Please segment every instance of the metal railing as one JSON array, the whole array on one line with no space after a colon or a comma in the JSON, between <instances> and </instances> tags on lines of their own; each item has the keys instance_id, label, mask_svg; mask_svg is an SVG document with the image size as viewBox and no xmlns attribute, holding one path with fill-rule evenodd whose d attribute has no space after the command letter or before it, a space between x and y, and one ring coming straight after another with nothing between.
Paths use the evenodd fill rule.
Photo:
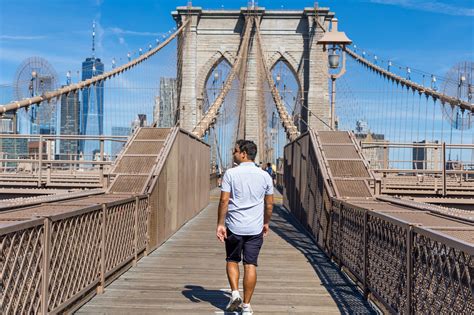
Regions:
<instances>
[{"instance_id":1,"label":"metal railing","mask_svg":"<svg viewBox=\"0 0 474 315\"><path fill-rule=\"evenodd\" d=\"M391 190L423 190L446 196L452 190L456 191L464 188L474 190L474 144L417 143L362 142L361 147L365 157L369 162L371 170L380 178L382 191L387 193ZM456 156L456 160L449 159L451 155Z\"/></svg>"},{"instance_id":2,"label":"metal railing","mask_svg":"<svg viewBox=\"0 0 474 315\"><path fill-rule=\"evenodd\" d=\"M355 206L341 200L333 199L331 215L331 247L330 252L360 283L365 293L369 293L376 297L391 313L402 313L406 314L419 313L444 313L471 314L474 310L474 298L472 276L474 269L474 246L460 240L449 237L427 227L420 227L386 215ZM474 228L466 232L474 233Z\"/></svg>"},{"instance_id":3,"label":"metal railing","mask_svg":"<svg viewBox=\"0 0 474 315\"><path fill-rule=\"evenodd\" d=\"M128 136L85 136L32 135L0 134L0 142L10 142L2 147L13 146L6 152L0 151L0 180L5 180L9 181L14 180L21 181L24 176L25 180L37 182L38 187L50 185L54 181L63 181L68 182L68 179L84 179L84 182L96 182L104 188L107 182L107 176L116 157L106 153L106 146L111 143L123 143L127 141ZM84 155L76 153L72 154L56 154L57 149L63 141L73 144L77 148L80 141L92 141L97 142L100 149L95 156L89 155Z\"/></svg>"},{"instance_id":4,"label":"metal railing","mask_svg":"<svg viewBox=\"0 0 474 315\"><path fill-rule=\"evenodd\" d=\"M145 250L147 239L147 218L148 198L143 195L100 205L89 206L62 214L50 215L20 222L16 221L1 221L0 227L1 277L2 294L0 302L2 314L38 313L61 312L74 301L95 288L100 292L104 289L107 280L116 271L128 263L136 262L138 256Z\"/></svg>"},{"instance_id":5,"label":"metal railing","mask_svg":"<svg viewBox=\"0 0 474 315\"><path fill-rule=\"evenodd\" d=\"M0 213L0 309L2 314L35 313L47 314L69 311L77 306L79 302L97 293L102 293L106 284L123 272L141 256L155 249L209 203L209 146L185 131L176 130L161 155L160 167L153 171L146 194L103 194L81 199L66 200Z\"/></svg>"},{"instance_id":6,"label":"metal railing","mask_svg":"<svg viewBox=\"0 0 474 315\"><path fill-rule=\"evenodd\" d=\"M363 289L364 293L382 304L388 312L405 314L422 313L445 313L472 314L474 310L474 245L465 241L474 231L474 225L464 222L448 222L443 226L421 226L417 223L410 223L381 212L354 205L355 201L338 199L333 195L331 180L327 174L325 161L321 157L315 137L308 133L285 146L284 191L284 203L314 238L317 245L330 257L335 259ZM415 216L419 212L406 209L401 209ZM459 238L449 236L457 233ZM387 205L378 205L385 209Z\"/></svg>"}]
</instances>

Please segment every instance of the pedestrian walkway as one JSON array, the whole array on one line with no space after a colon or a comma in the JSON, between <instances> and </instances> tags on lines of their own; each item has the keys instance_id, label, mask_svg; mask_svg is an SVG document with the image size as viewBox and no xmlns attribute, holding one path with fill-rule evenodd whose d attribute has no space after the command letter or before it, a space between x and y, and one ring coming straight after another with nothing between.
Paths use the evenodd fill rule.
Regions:
<instances>
[{"instance_id":1,"label":"pedestrian walkway","mask_svg":"<svg viewBox=\"0 0 474 315\"><path fill-rule=\"evenodd\" d=\"M78 310L78 314L224 314L223 310L227 304L230 293L225 271L225 248L216 238L215 231L219 190L214 190L208 207L176 233L163 245L107 287L104 294L96 296L88 303ZM286 210L277 205L274 210L274 214L271 224L271 232L265 240L259 261L257 286L251 303L255 314L306 314L373 313L374 311L358 290L314 244ZM281 196L276 196L276 202L281 201Z\"/></svg>"}]
</instances>

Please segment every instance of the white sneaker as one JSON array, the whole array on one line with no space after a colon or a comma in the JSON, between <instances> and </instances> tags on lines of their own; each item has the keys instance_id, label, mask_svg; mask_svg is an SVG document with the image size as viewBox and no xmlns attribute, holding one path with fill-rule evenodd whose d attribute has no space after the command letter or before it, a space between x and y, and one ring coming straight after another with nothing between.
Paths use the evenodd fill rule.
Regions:
<instances>
[{"instance_id":1,"label":"white sneaker","mask_svg":"<svg viewBox=\"0 0 474 315\"><path fill-rule=\"evenodd\" d=\"M229 302L226 308L226 312L234 312L239 310L241 306L242 302L242 300L240 296L233 298L231 297ZM253 313L248 313L251 314Z\"/></svg>"},{"instance_id":2,"label":"white sneaker","mask_svg":"<svg viewBox=\"0 0 474 315\"><path fill-rule=\"evenodd\" d=\"M253 313L253 311L250 305L246 305L242 307L242 315L252 315Z\"/></svg>"}]
</instances>

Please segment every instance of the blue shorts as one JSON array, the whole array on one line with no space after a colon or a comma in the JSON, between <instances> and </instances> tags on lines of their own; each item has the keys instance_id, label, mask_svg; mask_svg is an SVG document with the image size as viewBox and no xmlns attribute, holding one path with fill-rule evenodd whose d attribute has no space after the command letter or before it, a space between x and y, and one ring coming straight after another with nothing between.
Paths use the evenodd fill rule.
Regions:
<instances>
[{"instance_id":1,"label":"blue shorts","mask_svg":"<svg viewBox=\"0 0 474 315\"><path fill-rule=\"evenodd\" d=\"M242 253L243 255L243 264L251 264L257 266L258 256L261 248L263 244L263 230L260 234L254 235L240 235L234 234L227 228L227 237L225 241L226 253L226 261L231 262L235 262L239 263L242 259Z\"/></svg>"}]
</instances>

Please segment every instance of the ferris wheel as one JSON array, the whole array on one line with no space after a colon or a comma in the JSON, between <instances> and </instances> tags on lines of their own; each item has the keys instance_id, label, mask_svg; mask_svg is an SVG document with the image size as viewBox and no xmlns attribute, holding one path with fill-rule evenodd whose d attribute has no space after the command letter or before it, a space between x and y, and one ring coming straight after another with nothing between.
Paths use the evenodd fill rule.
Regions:
<instances>
[{"instance_id":1,"label":"ferris wheel","mask_svg":"<svg viewBox=\"0 0 474 315\"><path fill-rule=\"evenodd\" d=\"M22 62L18 68L15 77L15 96L17 100L41 95L47 92L52 91L58 88L58 75L50 63L42 57L30 57ZM47 101L30 107L25 109L20 109L17 113L18 120L20 125L19 128L23 133L38 134L54 134L56 126L56 101Z\"/></svg>"},{"instance_id":2,"label":"ferris wheel","mask_svg":"<svg viewBox=\"0 0 474 315\"><path fill-rule=\"evenodd\" d=\"M472 103L473 101L474 88L473 84L474 66L474 62L461 62L450 69L447 74L441 90L444 94L457 97L458 99ZM451 124L452 128L459 130L466 130L472 127L474 118L473 113L455 106L446 105L442 107L443 111L443 115Z\"/></svg>"}]
</instances>

